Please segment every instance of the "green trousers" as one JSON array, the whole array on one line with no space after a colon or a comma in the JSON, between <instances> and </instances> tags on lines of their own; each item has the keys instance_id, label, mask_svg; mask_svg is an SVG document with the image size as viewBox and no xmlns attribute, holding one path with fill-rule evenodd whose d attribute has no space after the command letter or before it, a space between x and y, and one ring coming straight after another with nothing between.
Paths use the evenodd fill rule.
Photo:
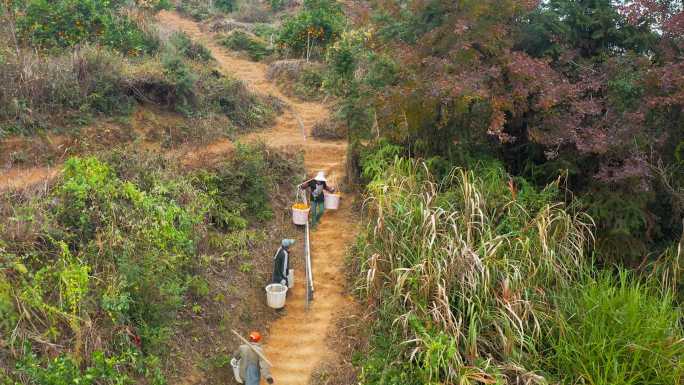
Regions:
<instances>
[{"instance_id":1,"label":"green trousers","mask_svg":"<svg viewBox=\"0 0 684 385\"><path fill-rule=\"evenodd\" d=\"M311 222L311 226L312 228L316 228L316 227L324 213L325 209L324 205L324 201L320 201L313 200L312 203L312 209L311 213L312 217Z\"/></svg>"}]
</instances>

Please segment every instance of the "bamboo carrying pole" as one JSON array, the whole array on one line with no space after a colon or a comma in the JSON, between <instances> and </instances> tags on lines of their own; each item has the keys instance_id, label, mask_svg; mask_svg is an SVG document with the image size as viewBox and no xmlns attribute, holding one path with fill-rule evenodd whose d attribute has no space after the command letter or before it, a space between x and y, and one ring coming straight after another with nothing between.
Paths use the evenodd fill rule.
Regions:
<instances>
[{"instance_id":1,"label":"bamboo carrying pole","mask_svg":"<svg viewBox=\"0 0 684 385\"><path fill-rule=\"evenodd\" d=\"M250 342L243 337L237 332L235 330L231 329L232 332L242 341L246 344L262 359L269 365L272 367L273 365L265 356L265 355L255 348L254 347Z\"/></svg>"}]
</instances>

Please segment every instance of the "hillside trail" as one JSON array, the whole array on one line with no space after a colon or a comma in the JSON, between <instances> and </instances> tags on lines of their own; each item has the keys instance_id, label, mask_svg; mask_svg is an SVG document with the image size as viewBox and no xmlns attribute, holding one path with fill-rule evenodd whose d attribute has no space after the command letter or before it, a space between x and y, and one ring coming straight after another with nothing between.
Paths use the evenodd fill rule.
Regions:
<instances>
[{"instance_id":1,"label":"hillside trail","mask_svg":"<svg viewBox=\"0 0 684 385\"><path fill-rule=\"evenodd\" d=\"M304 271L296 271L294 289L288 294L287 305L283 315L272 323L264 345L267 356L274 365L272 370L275 381L280 385L305 385L309 383L313 372L320 364L336 360L335 351L328 346L328 336L335 324L337 316L351 305L351 300L345 293L344 261L347 246L353 242L357 226L351 205L352 196L345 196L342 200L339 210L326 212L317 230L311 233L312 266L315 284L315 298L307 311ZM331 181L343 180L345 172L346 141L319 141L307 134L316 122L329 118L329 111L323 104L293 100L281 93L266 77L267 65L249 61L230 54L213 41L211 34L202 31L198 23L185 19L176 13L164 11L159 14L159 20L164 27L182 30L194 39L203 43L212 53L222 70L228 75L240 79L255 92L276 96L285 102L288 107L276 121L272 128L243 136L240 140L248 142L259 140L274 148L294 148L303 150L305 166L309 175L321 170L325 171ZM215 144L204 150L217 154L231 151L232 143L226 142ZM193 376L191 383L200 384L202 379Z\"/></svg>"}]
</instances>

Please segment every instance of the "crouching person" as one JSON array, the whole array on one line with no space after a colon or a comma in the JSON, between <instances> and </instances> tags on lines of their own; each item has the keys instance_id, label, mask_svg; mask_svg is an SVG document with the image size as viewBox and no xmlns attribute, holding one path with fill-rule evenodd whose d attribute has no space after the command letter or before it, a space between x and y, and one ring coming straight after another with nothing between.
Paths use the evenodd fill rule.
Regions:
<instances>
[{"instance_id":1,"label":"crouching person","mask_svg":"<svg viewBox=\"0 0 684 385\"><path fill-rule=\"evenodd\" d=\"M264 354L260 343L261 337L260 333L254 331L249 334L249 344L242 344L234 354L234 358L238 360L239 369L240 375L245 385L259 385L262 376L268 384L273 384L274 381L271 375L268 363L262 358Z\"/></svg>"}]
</instances>

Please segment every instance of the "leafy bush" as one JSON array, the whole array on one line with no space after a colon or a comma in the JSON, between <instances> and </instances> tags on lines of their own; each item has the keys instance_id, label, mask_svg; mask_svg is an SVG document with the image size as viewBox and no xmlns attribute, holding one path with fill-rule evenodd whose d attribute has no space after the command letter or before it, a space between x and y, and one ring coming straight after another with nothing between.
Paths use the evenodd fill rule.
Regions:
<instances>
[{"instance_id":1,"label":"leafy bush","mask_svg":"<svg viewBox=\"0 0 684 385\"><path fill-rule=\"evenodd\" d=\"M318 100L322 99L323 94L322 90L325 67L319 63L314 63L303 60L279 60L270 64L267 70L267 78L277 84L286 95L293 95L304 100Z\"/></svg>"},{"instance_id":2,"label":"leafy bush","mask_svg":"<svg viewBox=\"0 0 684 385\"><path fill-rule=\"evenodd\" d=\"M102 352L94 352L91 360L92 365L83 370L80 367L73 359L63 355L49 361L46 367L42 367L39 359L34 353L27 353L17 365L17 370L25 375L31 384L50 385L67 385L78 384L89 385L93 384L122 385L135 383L125 374L120 372L120 367L129 364L125 356L106 358Z\"/></svg>"},{"instance_id":3,"label":"leafy bush","mask_svg":"<svg viewBox=\"0 0 684 385\"><path fill-rule=\"evenodd\" d=\"M282 47L292 51L296 54L305 54L308 48L317 47L324 48L336 40L345 27L345 16L339 3L333 0L305 0L302 11L295 15L285 20L282 26L278 39L278 44Z\"/></svg>"},{"instance_id":4,"label":"leafy bush","mask_svg":"<svg viewBox=\"0 0 684 385\"><path fill-rule=\"evenodd\" d=\"M234 19L240 22L249 23L266 23L270 22L272 18L272 14L268 8L264 7L261 2L245 2L240 5L236 11L231 14Z\"/></svg>"},{"instance_id":5,"label":"leafy bush","mask_svg":"<svg viewBox=\"0 0 684 385\"><path fill-rule=\"evenodd\" d=\"M208 19L213 14L214 10L210 9L208 1L204 0L175 0L176 9L181 13L191 17L196 20L199 21Z\"/></svg>"},{"instance_id":6,"label":"leafy bush","mask_svg":"<svg viewBox=\"0 0 684 385\"><path fill-rule=\"evenodd\" d=\"M68 345L75 361L92 360L93 369L83 372L66 356L49 362L45 371L40 368L41 361L25 354L18 369L27 373L36 383L59 384L102 379L106 383L123 383L122 377L105 378L101 366L109 362L108 375L114 373L111 362L92 350L91 338L105 338L111 345L106 348L119 351L135 347L128 335L135 336L148 354L156 350L157 337L167 326L175 321L175 313L183 306L186 276L196 261L191 257L202 234L205 215L208 209L208 199L189 185L186 179L168 179L156 174L147 192L133 182L120 179L111 166L94 158L73 158L66 161L62 181L44 197L14 205L14 215L0 226L2 238L8 240L6 248L0 251L0 265L24 266L24 273L10 277L14 297L21 307L30 311L34 320L18 315L14 327L29 333L41 334L58 346ZM13 227L5 227L13 221L30 230L22 233L12 233ZM99 330L92 329L93 319L97 314L107 315L97 321ZM29 239L44 239L44 242L24 243L22 237ZM178 203L194 194L189 203ZM43 320L36 324L35 316Z\"/></svg>"},{"instance_id":7,"label":"leafy bush","mask_svg":"<svg viewBox=\"0 0 684 385\"><path fill-rule=\"evenodd\" d=\"M272 50L268 48L267 43L260 38L243 31L238 30L234 30L225 37L221 39L220 43L228 48L232 50L245 52L251 60L259 61L272 54Z\"/></svg>"},{"instance_id":8,"label":"leafy bush","mask_svg":"<svg viewBox=\"0 0 684 385\"><path fill-rule=\"evenodd\" d=\"M209 289L199 253L207 252L221 254L229 250L237 255L248 255L250 244L260 236L251 229L241 231L249 224L271 218L270 198L276 184L291 183L302 175L300 164L266 150L264 146L238 146L234 157L217 166L215 170L184 174L164 157L127 149L104 153L103 158L72 158L67 161L60 181L46 192L32 197L3 195L0 210L0 314L0 340L8 344L0 348L0 356L18 364L11 374L36 384L132 384L137 376L146 376L150 384L164 384L156 354L162 353L178 322L177 313L182 309L191 309L197 299L208 294ZM221 240L219 251L207 248L209 234ZM24 339L13 336L26 336L34 348L17 349Z\"/></svg>"},{"instance_id":9,"label":"leafy bush","mask_svg":"<svg viewBox=\"0 0 684 385\"><path fill-rule=\"evenodd\" d=\"M269 159L263 145L251 146L238 143L234 157L227 161L220 164L212 171L200 171L194 175L194 185L211 197L214 203L210 210L210 217L215 226L225 230L244 229L247 224L248 218L263 221L270 219L273 215L269 195L273 185L277 182L273 169L276 162L285 164L280 159L274 158ZM290 169L293 177L298 173Z\"/></svg>"},{"instance_id":10,"label":"leafy bush","mask_svg":"<svg viewBox=\"0 0 684 385\"><path fill-rule=\"evenodd\" d=\"M235 0L214 0L213 4L214 4L215 7L224 12L230 12L234 11L235 7Z\"/></svg>"},{"instance_id":11,"label":"leafy bush","mask_svg":"<svg viewBox=\"0 0 684 385\"><path fill-rule=\"evenodd\" d=\"M160 44L157 39L142 29L132 20L118 13L121 1L91 0L60 0L56 1L38 0L30 0L26 5L25 10L17 20L17 26L21 34L31 41L35 46L48 48L55 47L69 47L79 43L88 42L99 42L130 55L155 52Z\"/></svg>"},{"instance_id":12,"label":"leafy bush","mask_svg":"<svg viewBox=\"0 0 684 385\"><path fill-rule=\"evenodd\" d=\"M91 114L101 113L111 115L127 113L131 108L134 101L130 91L126 71L131 68L131 63L119 54L106 49L87 46L76 52L49 57L25 51L12 52L0 66L0 78L4 86L0 90L0 125L15 133L32 133L41 128L65 126L86 118Z\"/></svg>"},{"instance_id":13,"label":"leafy bush","mask_svg":"<svg viewBox=\"0 0 684 385\"><path fill-rule=\"evenodd\" d=\"M183 60L178 53L172 52L167 52L162 59L162 63L165 77L170 81L175 92L170 102L175 105L177 110L181 112L188 111L189 106L194 100L195 93L194 92L197 77Z\"/></svg>"},{"instance_id":14,"label":"leafy bush","mask_svg":"<svg viewBox=\"0 0 684 385\"><path fill-rule=\"evenodd\" d=\"M183 56L189 59L203 62L207 62L213 59L211 52L202 44L194 41L185 33L181 31L175 31L170 38L170 44Z\"/></svg>"},{"instance_id":15,"label":"leafy bush","mask_svg":"<svg viewBox=\"0 0 684 385\"><path fill-rule=\"evenodd\" d=\"M292 6L295 4L294 0L270 0L268 1L270 6L273 11L279 11Z\"/></svg>"}]
</instances>

